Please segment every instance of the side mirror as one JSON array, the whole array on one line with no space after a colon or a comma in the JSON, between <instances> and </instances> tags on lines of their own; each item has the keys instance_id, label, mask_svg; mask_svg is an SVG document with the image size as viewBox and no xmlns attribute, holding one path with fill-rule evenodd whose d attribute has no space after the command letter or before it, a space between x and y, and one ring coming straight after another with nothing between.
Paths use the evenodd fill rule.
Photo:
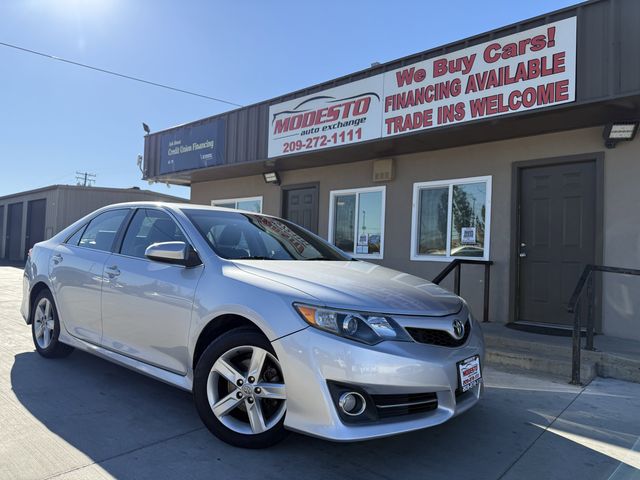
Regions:
<instances>
[{"instance_id":1,"label":"side mirror","mask_svg":"<svg viewBox=\"0 0 640 480\"><path fill-rule=\"evenodd\" d=\"M200 265L201 261L194 249L186 243L181 241L166 242L155 243L148 246L145 251L145 256L151 260L167 263L183 265L189 267Z\"/></svg>"}]
</instances>

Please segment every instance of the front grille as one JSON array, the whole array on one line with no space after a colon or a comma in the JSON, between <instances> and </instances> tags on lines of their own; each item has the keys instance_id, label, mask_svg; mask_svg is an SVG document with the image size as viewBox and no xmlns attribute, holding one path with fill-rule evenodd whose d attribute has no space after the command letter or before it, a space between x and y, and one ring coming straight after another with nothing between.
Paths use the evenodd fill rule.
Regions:
<instances>
[{"instance_id":1,"label":"front grille","mask_svg":"<svg viewBox=\"0 0 640 480\"><path fill-rule=\"evenodd\" d=\"M436 393L423 393L419 394L403 394L381 395L370 395L376 407L378 418L386 418L403 415L423 413L437 409L438 403Z\"/></svg>"},{"instance_id":2,"label":"front grille","mask_svg":"<svg viewBox=\"0 0 640 480\"><path fill-rule=\"evenodd\" d=\"M467 320L464 326L465 331L463 337L458 340L451 336L447 331L441 330L406 327L407 331L416 342L445 347L458 347L463 345L467 340L469 336L471 327L470 322Z\"/></svg>"}]
</instances>

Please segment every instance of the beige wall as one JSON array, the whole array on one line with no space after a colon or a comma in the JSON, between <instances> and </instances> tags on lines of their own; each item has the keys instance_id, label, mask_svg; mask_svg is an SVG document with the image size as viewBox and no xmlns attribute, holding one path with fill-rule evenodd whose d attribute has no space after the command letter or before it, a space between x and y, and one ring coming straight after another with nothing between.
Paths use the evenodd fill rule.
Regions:
<instances>
[{"instance_id":1,"label":"beige wall","mask_svg":"<svg viewBox=\"0 0 640 480\"><path fill-rule=\"evenodd\" d=\"M46 240L77 220L99 208L116 203L136 201L178 201L182 199L144 190L105 188L79 188L64 185L51 188L38 190L31 193L20 193L0 199L0 206L4 205L4 218L0 218L4 226L0 231L4 232L0 239L0 259L4 258L7 229L8 213L8 206L15 203L23 203L21 232L17 232L21 239L21 252L25 251L28 213L28 202L33 200L46 199L46 210L44 234Z\"/></svg>"},{"instance_id":2,"label":"beige wall","mask_svg":"<svg viewBox=\"0 0 640 480\"><path fill-rule=\"evenodd\" d=\"M21 231L17 233L21 239L20 251L23 252L25 248L25 238L27 229L28 207L28 202L35 200L46 199L45 227L44 230L46 239L53 235L55 227L56 207L58 196L58 190L52 189L36 192L0 200L0 205L4 205L4 218L0 219L4 224L4 228L0 228L3 233L2 238L0 238L0 258L4 258L5 250L6 237L8 230L8 213L9 205L16 203L22 203L22 218Z\"/></svg>"},{"instance_id":3,"label":"beige wall","mask_svg":"<svg viewBox=\"0 0 640 480\"><path fill-rule=\"evenodd\" d=\"M491 298L490 320L498 322L509 322L509 271L510 267L512 162L605 151L604 204L604 264L640 268L640 139L619 144L617 148L604 151L601 128L592 128L395 157L395 180L387 182L384 259L379 263L431 279L447 264L439 262L410 261L410 237L413 182L492 175L492 200L490 257L495 263L491 271ZM327 237L330 190L372 186L372 160L355 163L281 172L282 185L315 182L320 184L319 234ZM618 277L605 277L603 292L603 327L606 334L640 338L640 277L622 280ZM191 191L191 202L208 204L215 199L262 195L264 213L280 215L281 211L281 188L265 184L261 176L238 178L194 184ZM468 299L477 316L481 315L483 286L482 267L464 266L467 271L462 277L462 295Z\"/></svg>"}]
</instances>

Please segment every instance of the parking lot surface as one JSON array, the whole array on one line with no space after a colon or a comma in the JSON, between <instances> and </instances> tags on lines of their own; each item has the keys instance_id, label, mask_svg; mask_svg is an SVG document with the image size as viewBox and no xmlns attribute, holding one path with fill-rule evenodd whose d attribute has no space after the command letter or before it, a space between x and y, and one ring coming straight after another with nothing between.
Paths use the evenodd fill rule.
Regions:
<instances>
[{"instance_id":1,"label":"parking lot surface","mask_svg":"<svg viewBox=\"0 0 640 480\"><path fill-rule=\"evenodd\" d=\"M22 271L16 268L0 266L0 479L205 478L265 479L288 478L320 479L347 478L395 479L409 478L452 479L614 479L640 478L640 385L598 378L585 389L570 386L562 379L543 378L485 367L486 396L477 407L450 422L434 428L390 438L352 444L338 444L294 434L272 449L255 451L237 449L220 442L201 425L189 394L79 351L62 360L45 360L34 351L30 332L19 313Z\"/></svg>"}]
</instances>

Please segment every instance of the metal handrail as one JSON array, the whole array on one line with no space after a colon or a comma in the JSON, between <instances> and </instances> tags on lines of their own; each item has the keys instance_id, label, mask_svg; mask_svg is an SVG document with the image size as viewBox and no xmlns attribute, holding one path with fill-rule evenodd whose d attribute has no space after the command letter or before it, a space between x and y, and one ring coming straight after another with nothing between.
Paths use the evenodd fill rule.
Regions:
<instances>
[{"instance_id":1,"label":"metal handrail","mask_svg":"<svg viewBox=\"0 0 640 480\"><path fill-rule=\"evenodd\" d=\"M640 269L636 269L587 264L584 269L578 281L570 299L567 308L568 313L574 313L574 320L572 338L572 373L571 384L580 385L581 345L581 307L580 298L586 284L587 292L587 302L588 300L586 335L586 345L585 349L591 351L595 350L593 343L594 332L595 328L594 323L594 302L593 273L597 271L611 273L640 276Z\"/></svg>"},{"instance_id":2,"label":"metal handrail","mask_svg":"<svg viewBox=\"0 0 640 480\"><path fill-rule=\"evenodd\" d=\"M432 281L435 284L440 284L451 272L455 270L454 285L454 292L456 295L460 295L460 280L461 264L467 264L484 265L484 293L483 316L483 323L489 322L488 318L489 312L489 297L490 275L490 267L493 263L493 261L487 260L476 260L457 258L448 264Z\"/></svg>"}]
</instances>

